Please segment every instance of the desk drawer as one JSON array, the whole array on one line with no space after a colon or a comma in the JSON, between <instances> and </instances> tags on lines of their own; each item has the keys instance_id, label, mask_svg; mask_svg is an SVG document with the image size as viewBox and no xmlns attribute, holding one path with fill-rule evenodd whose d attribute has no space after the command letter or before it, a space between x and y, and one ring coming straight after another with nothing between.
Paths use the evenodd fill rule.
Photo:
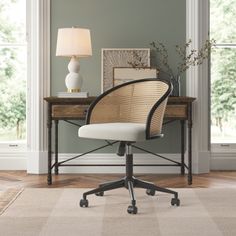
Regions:
<instances>
[{"instance_id":1,"label":"desk drawer","mask_svg":"<svg viewBox=\"0 0 236 236\"><path fill-rule=\"evenodd\" d=\"M183 118L187 119L187 105L183 104L179 105L174 104L172 105L167 105L165 113L165 118Z\"/></svg>"},{"instance_id":2,"label":"desk drawer","mask_svg":"<svg viewBox=\"0 0 236 236\"><path fill-rule=\"evenodd\" d=\"M90 105L53 105L52 108L52 118L76 118L80 119L80 118L84 119L86 115L87 110L89 106Z\"/></svg>"}]
</instances>

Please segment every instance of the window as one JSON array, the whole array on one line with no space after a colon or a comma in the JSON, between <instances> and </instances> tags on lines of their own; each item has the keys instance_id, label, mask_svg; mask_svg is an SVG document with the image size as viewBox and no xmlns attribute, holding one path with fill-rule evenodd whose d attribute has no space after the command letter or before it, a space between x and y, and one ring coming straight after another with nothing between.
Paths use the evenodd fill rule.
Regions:
<instances>
[{"instance_id":1,"label":"window","mask_svg":"<svg viewBox=\"0 0 236 236\"><path fill-rule=\"evenodd\" d=\"M229 147L236 143L236 21L235 17L236 13L236 0L210 0L210 30L211 38L215 39L217 44L211 55L211 142L214 147Z\"/></svg>"},{"instance_id":2,"label":"window","mask_svg":"<svg viewBox=\"0 0 236 236\"><path fill-rule=\"evenodd\" d=\"M27 70L27 55L26 32L26 0L1 0L0 3L0 142L3 147L16 147L21 143L26 143L26 92Z\"/></svg>"}]
</instances>

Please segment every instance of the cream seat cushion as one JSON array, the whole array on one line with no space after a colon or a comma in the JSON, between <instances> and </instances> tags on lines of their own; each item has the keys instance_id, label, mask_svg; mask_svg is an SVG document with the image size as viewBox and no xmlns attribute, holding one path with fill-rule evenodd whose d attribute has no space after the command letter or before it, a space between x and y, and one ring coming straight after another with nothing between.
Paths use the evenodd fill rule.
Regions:
<instances>
[{"instance_id":1,"label":"cream seat cushion","mask_svg":"<svg viewBox=\"0 0 236 236\"><path fill-rule=\"evenodd\" d=\"M80 128L79 129L78 133L79 137L85 138L98 139L108 140L129 141L142 141L146 140L146 126L145 124L137 123L103 123L99 124L93 124L85 125Z\"/></svg>"}]
</instances>

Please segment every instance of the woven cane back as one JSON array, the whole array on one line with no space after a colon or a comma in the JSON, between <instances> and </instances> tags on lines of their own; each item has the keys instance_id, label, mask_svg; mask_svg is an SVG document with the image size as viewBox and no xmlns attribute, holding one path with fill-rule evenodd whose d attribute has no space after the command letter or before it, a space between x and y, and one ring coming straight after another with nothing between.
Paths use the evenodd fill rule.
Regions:
<instances>
[{"instance_id":1,"label":"woven cane back","mask_svg":"<svg viewBox=\"0 0 236 236\"><path fill-rule=\"evenodd\" d=\"M168 82L155 79L144 79L130 82L123 84L111 89L100 96L97 99L90 107L87 118L87 124L102 123L131 122L134 123L142 123L146 124L147 138L151 138L161 133L161 130L163 121L164 113L166 106L167 100L172 88Z\"/></svg>"}]
</instances>

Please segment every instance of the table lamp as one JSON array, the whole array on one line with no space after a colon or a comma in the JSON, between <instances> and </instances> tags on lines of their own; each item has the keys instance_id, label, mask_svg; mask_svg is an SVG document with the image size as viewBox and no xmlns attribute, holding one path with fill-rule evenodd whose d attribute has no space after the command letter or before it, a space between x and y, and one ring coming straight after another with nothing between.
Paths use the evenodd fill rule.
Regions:
<instances>
[{"instance_id":1,"label":"table lamp","mask_svg":"<svg viewBox=\"0 0 236 236\"><path fill-rule=\"evenodd\" d=\"M67 88L67 92L80 92L83 81L83 79L79 71L80 69L79 58L83 57L87 57L92 55L91 41L90 34L90 29L78 28L73 27L71 28L64 28L58 29L57 43L56 52L56 56L61 56L70 57L71 59L68 65L69 74L65 77L65 83Z\"/></svg>"}]
</instances>

